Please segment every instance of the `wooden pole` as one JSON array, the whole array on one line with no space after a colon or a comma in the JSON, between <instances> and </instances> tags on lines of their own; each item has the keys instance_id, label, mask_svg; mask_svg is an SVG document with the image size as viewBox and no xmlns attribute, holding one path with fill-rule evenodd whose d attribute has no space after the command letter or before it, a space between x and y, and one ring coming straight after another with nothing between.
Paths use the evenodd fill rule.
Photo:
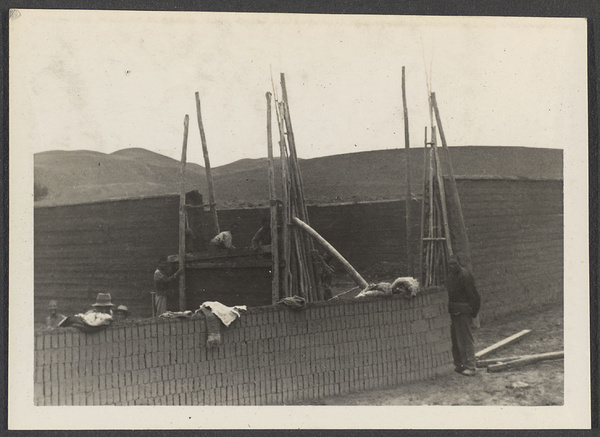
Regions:
<instances>
[{"instance_id":1,"label":"wooden pole","mask_svg":"<svg viewBox=\"0 0 600 437\"><path fill-rule=\"evenodd\" d=\"M187 146L189 119L187 113L184 118L184 133L182 151L180 175L180 192L179 215L179 249L178 253L179 263L179 311L186 311L186 297L185 254L186 219L186 209L185 204L186 200L185 177Z\"/></svg>"},{"instance_id":2,"label":"wooden pole","mask_svg":"<svg viewBox=\"0 0 600 437\"><path fill-rule=\"evenodd\" d=\"M283 110L283 106L281 102L276 102L277 116L278 126L280 139L279 143L280 149L281 178L282 182L282 236L283 242L282 246L283 252L283 289L285 297L289 297L292 295L291 291L292 287L291 278L292 277L291 266L290 223L290 204L289 191L290 181L286 148L283 117L281 113Z\"/></svg>"},{"instance_id":3,"label":"wooden pole","mask_svg":"<svg viewBox=\"0 0 600 437\"><path fill-rule=\"evenodd\" d=\"M402 95L404 119L404 134L405 146L406 180L406 254L409 274L414 276L414 265L411 250L411 187L411 167L410 152L409 129L409 125L407 104L405 82L405 68L403 65L402 70Z\"/></svg>"},{"instance_id":4,"label":"wooden pole","mask_svg":"<svg viewBox=\"0 0 600 437\"><path fill-rule=\"evenodd\" d=\"M458 238L460 242L461 249L461 259L464 265L471 271L473 267L471 257L467 231L465 223L460 199L457 187L452 163L450 158L445 135L443 128L435 93L431 92L431 105L434 111L437 125L439 131L445 158L448 164L451 199L453 207L457 216L459 228L459 233Z\"/></svg>"},{"instance_id":5,"label":"wooden pole","mask_svg":"<svg viewBox=\"0 0 600 437\"><path fill-rule=\"evenodd\" d=\"M433 134L432 148L435 164L435 173L438 184L440 195L440 200L442 216L443 225L446 239L446 247L449 255L453 255L448 219L446 207L446 202L444 182L442 174L441 161L440 163L436 142L436 131L435 127L431 129Z\"/></svg>"},{"instance_id":6,"label":"wooden pole","mask_svg":"<svg viewBox=\"0 0 600 437\"><path fill-rule=\"evenodd\" d=\"M271 108L271 93L266 92L267 108L267 137L268 159L269 192L270 196L270 218L271 240L272 268L272 303L275 304L279 299L279 275L280 271L279 258L278 229L277 210L277 202L275 184L272 137Z\"/></svg>"},{"instance_id":7,"label":"wooden pole","mask_svg":"<svg viewBox=\"0 0 600 437\"><path fill-rule=\"evenodd\" d=\"M214 231L214 235L220 234L220 230L214 192L214 188L209 157L206 138L201 115L201 105L198 91L194 94L196 99L197 117L198 123L202 145L205 165L205 169L207 180L207 186L209 197L209 206L212 217L213 215Z\"/></svg>"},{"instance_id":8,"label":"wooden pole","mask_svg":"<svg viewBox=\"0 0 600 437\"><path fill-rule=\"evenodd\" d=\"M531 355L527 355L515 360L491 365L487 367L487 372L499 372L505 370L518 368L537 362L545 360L549 360L560 359L564 358L564 351L559 351L555 352L551 352L539 354Z\"/></svg>"},{"instance_id":9,"label":"wooden pole","mask_svg":"<svg viewBox=\"0 0 600 437\"><path fill-rule=\"evenodd\" d=\"M334 247L312 228L297 217L293 217L292 221L294 225L298 226L298 227L320 243L324 249L325 249L339 261L342 266L351 277L355 283L364 289L368 286L367 282Z\"/></svg>"},{"instance_id":10,"label":"wooden pole","mask_svg":"<svg viewBox=\"0 0 600 437\"><path fill-rule=\"evenodd\" d=\"M521 339L525 336L531 333L531 330L525 329L494 344L476 353L474 358L479 359L488 354L494 351L500 350L500 349Z\"/></svg>"},{"instance_id":11,"label":"wooden pole","mask_svg":"<svg viewBox=\"0 0 600 437\"><path fill-rule=\"evenodd\" d=\"M523 358L525 356L521 355L523 356L512 356L495 358L478 360L476 362L476 367L478 368L482 368L487 367L490 365L501 363L504 363L512 361Z\"/></svg>"},{"instance_id":12,"label":"wooden pole","mask_svg":"<svg viewBox=\"0 0 600 437\"><path fill-rule=\"evenodd\" d=\"M421 214L420 232L419 253L419 278L420 284L425 285L424 264L424 247L423 243L425 236L425 207L427 195L427 127L425 127L424 145L423 152L423 182L422 191Z\"/></svg>"}]
</instances>

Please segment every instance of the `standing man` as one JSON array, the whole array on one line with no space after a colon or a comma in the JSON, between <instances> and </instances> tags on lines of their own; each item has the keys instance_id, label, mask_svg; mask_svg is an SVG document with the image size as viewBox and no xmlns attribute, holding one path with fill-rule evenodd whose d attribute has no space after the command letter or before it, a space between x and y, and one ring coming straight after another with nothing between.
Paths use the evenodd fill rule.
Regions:
<instances>
[{"instance_id":1,"label":"standing man","mask_svg":"<svg viewBox=\"0 0 600 437\"><path fill-rule=\"evenodd\" d=\"M448 309L451 317L451 329L452 349L455 371L465 376L476 376L474 337L471 330L472 321L477 315L480 308L480 297L471 274L467 269L461 266L459 258L453 254L448 261L448 275L446 281L446 286L449 297Z\"/></svg>"},{"instance_id":2,"label":"standing man","mask_svg":"<svg viewBox=\"0 0 600 437\"><path fill-rule=\"evenodd\" d=\"M172 274L169 270L167 262L165 260L161 260L157 268L154 273L154 283L156 292L155 305L156 312L155 313L157 317L167 311L167 301L168 295L172 293L175 285L180 274L179 270Z\"/></svg>"}]
</instances>

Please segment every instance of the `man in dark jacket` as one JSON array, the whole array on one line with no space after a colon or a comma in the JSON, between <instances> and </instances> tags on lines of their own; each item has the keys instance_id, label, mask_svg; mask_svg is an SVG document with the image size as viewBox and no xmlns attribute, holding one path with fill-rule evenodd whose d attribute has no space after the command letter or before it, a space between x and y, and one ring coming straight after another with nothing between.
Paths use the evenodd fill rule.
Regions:
<instances>
[{"instance_id":1,"label":"man in dark jacket","mask_svg":"<svg viewBox=\"0 0 600 437\"><path fill-rule=\"evenodd\" d=\"M457 256L451 256L448 261L448 275L446 281L446 286L449 297L448 309L451 316L451 333L453 358L456 372L466 376L475 376L476 372L475 360L474 341L471 329L472 319L476 317L480 308L480 297L475 286L474 280L470 272L462 266Z\"/></svg>"}]
</instances>

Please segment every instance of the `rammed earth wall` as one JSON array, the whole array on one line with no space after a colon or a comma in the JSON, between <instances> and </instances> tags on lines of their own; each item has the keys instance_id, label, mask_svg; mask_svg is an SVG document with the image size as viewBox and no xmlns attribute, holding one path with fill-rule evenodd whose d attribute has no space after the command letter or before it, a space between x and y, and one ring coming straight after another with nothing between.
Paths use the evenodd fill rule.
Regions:
<instances>
[{"instance_id":1,"label":"rammed earth wall","mask_svg":"<svg viewBox=\"0 0 600 437\"><path fill-rule=\"evenodd\" d=\"M116 324L99 333L85 334L71 328L37 332L35 342L35 405L251 405L288 404L333 395L368 389L388 387L432 377L447 369L452 357L445 290L433 287L410 301L399 297L311 304L303 310L293 310L278 306L252 308L228 328L222 327L220 347L209 349L206 345L207 334L204 318L179 320L149 319L141 322Z\"/></svg>"},{"instance_id":2,"label":"rammed earth wall","mask_svg":"<svg viewBox=\"0 0 600 437\"><path fill-rule=\"evenodd\" d=\"M84 310L94 301L98 292L110 292L115 303L127 305L135 318L151 316L149 292L153 290L152 275L159 257L178 252L178 196L171 196L56 207L35 207L34 263L35 319L40 324L46 315L48 299L59 299L59 310L69 315ZM561 180L462 179L457 181L471 248L474 276L483 300L481 313L482 323L526 307L561 300L563 292L563 184ZM384 261L406 264L404 200L309 207L310 224L361 272L374 263ZM225 227L235 220L242 226L236 239L243 245L248 245L266 209L221 209L218 216ZM412 251L417 259L420 222L420 203L413 201ZM456 220L451 220L451 226L456 226ZM231 287L243 287L243 283Z\"/></svg>"}]
</instances>

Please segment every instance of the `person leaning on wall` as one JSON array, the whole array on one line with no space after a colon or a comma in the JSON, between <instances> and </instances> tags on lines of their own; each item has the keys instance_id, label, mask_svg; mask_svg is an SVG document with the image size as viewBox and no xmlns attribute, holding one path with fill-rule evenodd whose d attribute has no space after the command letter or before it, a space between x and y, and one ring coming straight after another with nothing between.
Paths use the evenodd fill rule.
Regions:
<instances>
[{"instance_id":1,"label":"person leaning on wall","mask_svg":"<svg viewBox=\"0 0 600 437\"><path fill-rule=\"evenodd\" d=\"M180 273L180 269L172 273L172 268L170 269L166 260L160 260L157 268L154 273L155 298L154 301L154 314L158 316L168 311L167 304L168 295L175 293L175 286Z\"/></svg>"},{"instance_id":2,"label":"person leaning on wall","mask_svg":"<svg viewBox=\"0 0 600 437\"><path fill-rule=\"evenodd\" d=\"M50 311L50 315L46 319L46 328L54 328L58 327L61 322L67 317L58 313L58 304L57 300L50 300L48 304L48 310Z\"/></svg>"},{"instance_id":3,"label":"person leaning on wall","mask_svg":"<svg viewBox=\"0 0 600 437\"><path fill-rule=\"evenodd\" d=\"M461 266L459 258L454 255L449 257L448 264L448 272L446 280L446 286L449 298L448 309L451 319L451 334L453 359L456 373L466 376L476 376L475 349L472 327L473 319L477 317L481 302L472 274L465 268Z\"/></svg>"}]
</instances>

